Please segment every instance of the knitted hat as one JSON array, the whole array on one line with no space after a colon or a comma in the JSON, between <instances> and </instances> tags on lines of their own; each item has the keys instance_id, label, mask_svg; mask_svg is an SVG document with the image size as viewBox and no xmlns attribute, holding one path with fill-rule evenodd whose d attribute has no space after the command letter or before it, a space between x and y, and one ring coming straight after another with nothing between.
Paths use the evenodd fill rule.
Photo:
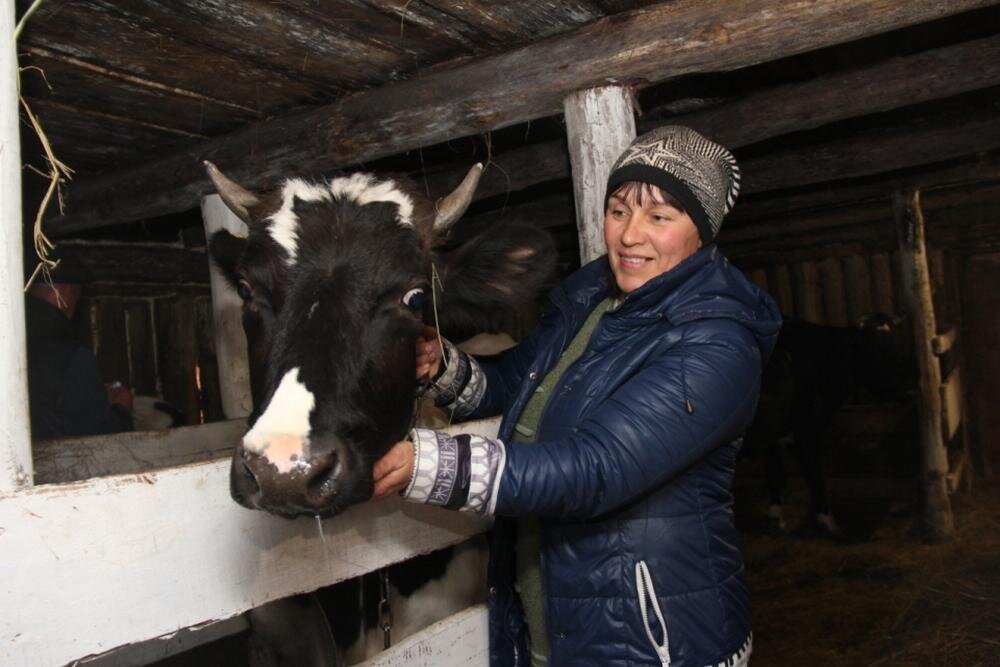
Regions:
<instances>
[{"instance_id":1,"label":"knitted hat","mask_svg":"<svg viewBox=\"0 0 1000 667\"><path fill-rule=\"evenodd\" d=\"M652 184L673 196L681 203L696 225L703 245L711 242L718 233L724 217L732 208L739 192L740 172L735 159L727 149L707 139L692 129L680 126L664 126L637 137L612 166L604 202L624 183L635 181Z\"/></svg>"}]
</instances>

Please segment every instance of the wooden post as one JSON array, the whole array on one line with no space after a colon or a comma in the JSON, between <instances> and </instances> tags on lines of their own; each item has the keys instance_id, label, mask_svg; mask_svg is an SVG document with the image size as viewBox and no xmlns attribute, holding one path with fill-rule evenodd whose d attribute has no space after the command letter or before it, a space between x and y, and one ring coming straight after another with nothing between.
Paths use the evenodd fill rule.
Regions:
<instances>
[{"instance_id":1,"label":"wooden post","mask_svg":"<svg viewBox=\"0 0 1000 667\"><path fill-rule=\"evenodd\" d=\"M209 259L211 292L216 353L223 411L227 419L236 419L248 416L252 410L252 399L246 338L242 326L242 309L241 300L224 278L219 270ZM246 225L229 210L218 195L210 195L202 198L201 207L206 237L209 241L215 232L224 229L235 235L246 237L248 233Z\"/></svg>"},{"instance_id":2,"label":"wooden post","mask_svg":"<svg viewBox=\"0 0 1000 667\"><path fill-rule=\"evenodd\" d=\"M0 385L0 493L32 484L32 467L27 385L26 340L24 313L21 198L21 168L17 85L18 69L14 38L15 14L14 3L6 3L0 11L0 362L4 370Z\"/></svg>"},{"instance_id":3,"label":"wooden post","mask_svg":"<svg viewBox=\"0 0 1000 667\"><path fill-rule=\"evenodd\" d=\"M568 138L568 147L573 178L577 224L580 241L581 263L586 263L606 253L603 234L604 200L606 183L613 163L637 135L630 89L620 86L607 86L574 92L564 99L564 109Z\"/></svg>"},{"instance_id":4,"label":"wooden post","mask_svg":"<svg viewBox=\"0 0 1000 667\"><path fill-rule=\"evenodd\" d=\"M900 250L902 293L912 325L919 376L919 394L918 411L920 424L921 464L925 494L924 518L930 539L938 542L954 539L954 525L947 488L948 461L942 435L941 399L940 395L941 377L940 368L931 344L937 333L925 241L925 227L918 189L910 189L904 192L894 192L893 203Z\"/></svg>"}]
</instances>

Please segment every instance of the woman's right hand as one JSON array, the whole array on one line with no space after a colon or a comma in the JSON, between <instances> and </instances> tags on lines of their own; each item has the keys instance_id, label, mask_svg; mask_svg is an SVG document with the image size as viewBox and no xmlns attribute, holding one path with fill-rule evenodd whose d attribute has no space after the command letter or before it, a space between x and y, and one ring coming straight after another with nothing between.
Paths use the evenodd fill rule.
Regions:
<instances>
[{"instance_id":1,"label":"woman's right hand","mask_svg":"<svg viewBox=\"0 0 1000 667\"><path fill-rule=\"evenodd\" d=\"M429 326L425 326L418 337L416 344L416 380L421 381L433 378L438 374L441 363L441 346L437 330Z\"/></svg>"}]
</instances>

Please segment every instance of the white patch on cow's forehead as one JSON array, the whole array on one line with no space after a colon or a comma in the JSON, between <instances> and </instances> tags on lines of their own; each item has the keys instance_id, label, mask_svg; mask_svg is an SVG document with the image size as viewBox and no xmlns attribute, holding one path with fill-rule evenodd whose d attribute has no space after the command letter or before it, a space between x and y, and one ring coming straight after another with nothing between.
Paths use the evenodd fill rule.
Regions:
<instances>
[{"instance_id":1,"label":"white patch on cow's forehead","mask_svg":"<svg viewBox=\"0 0 1000 667\"><path fill-rule=\"evenodd\" d=\"M298 380L299 370L297 366L284 375L266 409L243 439L244 450L262 456L275 466L281 474L287 474L293 470L308 467L310 425L309 416L315 405L315 396Z\"/></svg>"},{"instance_id":2,"label":"white patch on cow's forehead","mask_svg":"<svg viewBox=\"0 0 1000 667\"><path fill-rule=\"evenodd\" d=\"M310 183L300 179L289 179L284 184L282 191L282 203L278 211L271 215L268 231L272 238L289 253L286 262L293 265L297 259L298 241L298 218L294 212L295 199L311 202L330 200L330 193L324 186Z\"/></svg>"},{"instance_id":3,"label":"white patch on cow's forehead","mask_svg":"<svg viewBox=\"0 0 1000 667\"><path fill-rule=\"evenodd\" d=\"M356 173L346 177L335 178L331 181L329 187L331 193L338 199L349 198L362 205L375 202L386 202L395 203L398 209L397 220L400 225L412 227L413 202L410 196L398 189L394 180L380 181L369 174L361 173Z\"/></svg>"}]
</instances>

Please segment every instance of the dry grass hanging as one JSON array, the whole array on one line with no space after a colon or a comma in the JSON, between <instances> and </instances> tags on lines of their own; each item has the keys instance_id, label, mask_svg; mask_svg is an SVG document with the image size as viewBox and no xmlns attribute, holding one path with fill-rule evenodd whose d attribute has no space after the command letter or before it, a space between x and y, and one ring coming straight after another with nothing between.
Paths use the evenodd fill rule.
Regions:
<instances>
[{"instance_id":1,"label":"dry grass hanging","mask_svg":"<svg viewBox=\"0 0 1000 667\"><path fill-rule=\"evenodd\" d=\"M39 263L25 284L24 290L27 291L41 272L47 282L52 283L51 272L60 262L51 258L50 254L56 245L44 234L43 221L47 210L53 198L57 201L60 213L63 213L62 182L71 179L72 169L58 159L55 155L50 142L38 118L34 113L20 91L21 73L29 68L39 70L48 87L48 82L42 70L36 67L18 68L18 94L20 103L43 148L48 169L47 173L40 173L49 180L49 185L36 213L33 228L33 247ZM44 0L35 0L22 17L15 28L13 37L16 43L27 21ZM27 164L27 168L40 171Z\"/></svg>"}]
</instances>

